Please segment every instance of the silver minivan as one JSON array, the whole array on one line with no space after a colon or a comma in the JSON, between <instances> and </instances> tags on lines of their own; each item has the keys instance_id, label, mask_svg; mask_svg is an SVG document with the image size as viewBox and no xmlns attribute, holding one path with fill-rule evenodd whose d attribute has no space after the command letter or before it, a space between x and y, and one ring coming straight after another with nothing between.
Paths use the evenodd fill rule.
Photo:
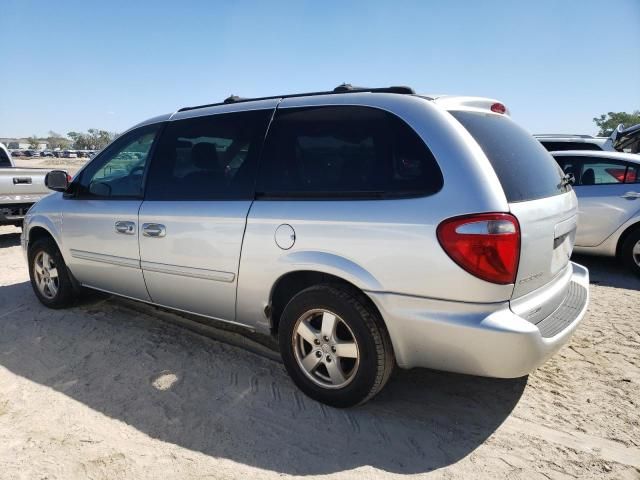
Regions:
<instances>
[{"instance_id":1,"label":"silver minivan","mask_svg":"<svg viewBox=\"0 0 640 480\"><path fill-rule=\"evenodd\" d=\"M588 270L569 261L575 238L577 201L568 179L540 143L511 120L504 105L494 100L474 97L426 97L406 87L368 89L343 85L332 91L254 99L231 97L222 103L188 108L141 123L119 137L85 166L68 185L64 173L50 173L46 183L57 192L40 201L27 215L22 239L34 291L41 303L53 308L69 307L83 286L225 322L277 337L286 369L300 389L314 399L342 408L367 401L383 388L396 364L401 368L424 367L492 377L520 377L532 371L567 342L586 312L588 300Z\"/></svg>"}]
</instances>

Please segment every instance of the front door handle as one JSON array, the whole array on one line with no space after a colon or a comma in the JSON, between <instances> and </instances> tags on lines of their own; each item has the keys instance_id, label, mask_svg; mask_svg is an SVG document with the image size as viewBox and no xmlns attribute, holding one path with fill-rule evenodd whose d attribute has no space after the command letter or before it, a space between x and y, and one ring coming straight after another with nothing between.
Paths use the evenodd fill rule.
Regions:
<instances>
[{"instance_id":1,"label":"front door handle","mask_svg":"<svg viewBox=\"0 0 640 480\"><path fill-rule=\"evenodd\" d=\"M640 193L631 191L626 193L620 197L631 200L635 199L640 198Z\"/></svg>"},{"instance_id":2,"label":"front door handle","mask_svg":"<svg viewBox=\"0 0 640 480\"><path fill-rule=\"evenodd\" d=\"M115 224L115 228L116 232L122 234L131 235L135 234L136 226L135 228L135 223L130 221L117 221Z\"/></svg>"},{"instance_id":3,"label":"front door handle","mask_svg":"<svg viewBox=\"0 0 640 480\"><path fill-rule=\"evenodd\" d=\"M164 237L166 234L166 228L164 225L155 223L144 223L142 227L143 231L143 235L149 237Z\"/></svg>"}]
</instances>

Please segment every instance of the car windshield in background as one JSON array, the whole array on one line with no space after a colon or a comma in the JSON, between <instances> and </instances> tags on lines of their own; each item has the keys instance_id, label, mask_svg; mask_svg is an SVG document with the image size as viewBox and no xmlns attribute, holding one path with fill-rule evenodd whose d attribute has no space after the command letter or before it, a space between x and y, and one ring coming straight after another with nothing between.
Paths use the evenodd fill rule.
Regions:
<instances>
[{"instance_id":1,"label":"car windshield in background","mask_svg":"<svg viewBox=\"0 0 640 480\"><path fill-rule=\"evenodd\" d=\"M465 127L478 143L491 163L498 177L509 202L518 202L538 199L565 193L571 187L563 181L563 172L545 148L531 135L507 117L491 114L461 111L454 111L450 113Z\"/></svg>"}]
</instances>

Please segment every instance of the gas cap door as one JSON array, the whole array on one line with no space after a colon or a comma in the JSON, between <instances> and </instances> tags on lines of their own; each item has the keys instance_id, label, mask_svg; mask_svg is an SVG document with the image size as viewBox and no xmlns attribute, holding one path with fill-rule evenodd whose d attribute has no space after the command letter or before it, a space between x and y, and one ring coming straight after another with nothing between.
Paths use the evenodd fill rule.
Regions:
<instances>
[{"instance_id":1,"label":"gas cap door","mask_svg":"<svg viewBox=\"0 0 640 480\"><path fill-rule=\"evenodd\" d=\"M294 229L290 225L286 224L281 224L276 230L274 238L276 243L278 247L284 250L290 249L294 244L296 239L296 235Z\"/></svg>"}]
</instances>

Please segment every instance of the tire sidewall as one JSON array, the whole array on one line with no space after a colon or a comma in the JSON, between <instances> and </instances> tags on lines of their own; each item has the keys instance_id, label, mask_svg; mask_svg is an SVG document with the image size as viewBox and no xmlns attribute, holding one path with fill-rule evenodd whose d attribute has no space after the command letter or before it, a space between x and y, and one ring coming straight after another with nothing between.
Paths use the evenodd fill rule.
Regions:
<instances>
[{"instance_id":1,"label":"tire sidewall","mask_svg":"<svg viewBox=\"0 0 640 480\"><path fill-rule=\"evenodd\" d=\"M285 308L279 323L279 345L285 367L296 385L306 394L312 398L327 404L338 407L346 407L355 405L368 396L374 386L378 372L378 354L374 338L362 316L371 314L354 298L348 300L342 295L336 295L334 288L312 287L301 292L294 297ZM337 389L330 389L319 386L309 379L298 364L293 349L293 330L298 319L306 312L315 309L325 309L341 317L343 321L347 323L356 339L360 358L357 372L351 382L343 388Z\"/></svg>"},{"instance_id":2,"label":"tire sidewall","mask_svg":"<svg viewBox=\"0 0 640 480\"><path fill-rule=\"evenodd\" d=\"M633 249L636 244L640 241L640 228L638 228L626 239L623 245L622 250L622 260L625 265L629 270L637 275L640 275L640 266L636 264L633 258Z\"/></svg>"}]
</instances>

